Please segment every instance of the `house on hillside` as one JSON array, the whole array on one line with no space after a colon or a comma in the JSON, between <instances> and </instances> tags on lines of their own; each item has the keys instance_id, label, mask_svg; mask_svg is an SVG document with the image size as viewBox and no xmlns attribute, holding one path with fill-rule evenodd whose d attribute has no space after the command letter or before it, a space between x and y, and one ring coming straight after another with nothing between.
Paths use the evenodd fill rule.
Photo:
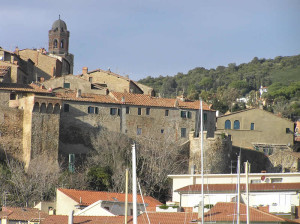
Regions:
<instances>
[{"instance_id":1,"label":"house on hillside","mask_svg":"<svg viewBox=\"0 0 300 224\"><path fill-rule=\"evenodd\" d=\"M71 210L74 210L74 216L113 216L124 215L125 207L125 194L123 193L106 192L94 191L76 190L72 189L66 189L58 188L56 196L56 215L69 215ZM149 196L143 196L145 204L147 211L155 211L157 205L161 205L161 203L155 199ZM142 196L138 194L137 199L138 207L137 205L138 214L146 210L143 204ZM128 215L132 215L132 194L128 194L128 199L129 205L128 210Z\"/></svg>"},{"instance_id":2,"label":"house on hillside","mask_svg":"<svg viewBox=\"0 0 300 224\"><path fill-rule=\"evenodd\" d=\"M254 149L253 144L260 143L267 144L271 144L292 146L294 143L294 137L293 133L294 127L294 123L287 119L279 117L278 116L264 110L258 109L247 109L249 110L240 111L221 116L217 118L217 130L224 132L231 136L232 140L232 145L235 146L250 149Z\"/></svg>"},{"instance_id":3,"label":"house on hillside","mask_svg":"<svg viewBox=\"0 0 300 224\"><path fill-rule=\"evenodd\" d=\"M88 67L84 67L82 70L82 74L78 75L78 76L87 81L88 81L95 86L97 86L109 89L110 91L117 92L129 93L142 94L153 96L155 96L155 92L154 92L153 88L140 84L132 80L127 77L122 76L112 72L110 70L106 71L99 69L91 71L88 71Z\"/></svg>"}]
</instances>

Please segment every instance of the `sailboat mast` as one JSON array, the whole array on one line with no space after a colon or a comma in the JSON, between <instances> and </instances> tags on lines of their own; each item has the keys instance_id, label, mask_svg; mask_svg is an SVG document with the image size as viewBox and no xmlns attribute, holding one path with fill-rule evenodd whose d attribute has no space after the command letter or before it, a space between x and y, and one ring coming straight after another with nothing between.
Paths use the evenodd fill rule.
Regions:
<instances>
[{"instance_id":1,"label":"sailboat mast","mask_svg":"<svg viewBox=\"0 0 300 224\"><path fill-rule=\"evenodd\" d=\"M132 146L132 185L133 203L133 224L137 224L137 186L136 169L136 153L135 142Z\"/></svg>"},{"instance_id":2,"label":"sailboat mast","mask_svg":"<svg viewBox=\"0 0 300 224\"><path fill-rule=\"evenodd\" d=\"M202 224L204 223L204 159L203 142L203 110L202 99L200 99L200 113L201 131L201 175L202 185L201 183L202 200L201 207L202 211L202 215L201 220L202 220Z\"/></svg>"},{"instance_id":3,"label":"sailboat mast","mask_svg":"<svg viewBox=\"0 0 300 224\"><path fill-rule=\"evenodd\" d=\"M126 169L125 178L126 178L125 189L125 218L124 223L127 224L128 214L128 169Z\"/></svg>"},{"instance_id":4,"label":"sailboat mast","mask_svg":"<svg viewBox=\"0 0 300 224\"><path fill-rule=\"evenodd\" d=\"M248 161L246 162L245 163L246 182L246 187L247 201L247 205L246 203L247 209L247 224L250 224L250 219L249 204L249 176L248 174L250 170L250 165Z\"/></svg>"},{"instance_id":5,"label":"sailboat mast","mask_svg":"<svg viewBox=\"0 0 300 224\"><path fill-rule=\"evenodd\" d=\"M237 172L238 180L237 187L238 185L237 200L237 224L240 224L240 154L238 157Z\"/></svg>"}]
</instances>

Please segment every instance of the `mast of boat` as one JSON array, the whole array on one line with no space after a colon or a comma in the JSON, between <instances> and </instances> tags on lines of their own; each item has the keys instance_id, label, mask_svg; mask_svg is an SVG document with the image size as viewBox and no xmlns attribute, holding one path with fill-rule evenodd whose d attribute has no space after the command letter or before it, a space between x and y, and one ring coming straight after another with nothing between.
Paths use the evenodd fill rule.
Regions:
<instances>
[{"instance_id":1,"label":"mast of boat","mask_svg":"<svg viewBox=\"0 0 300 224\"><path fill-rule=\"evenodd\" d=\"M203 142L203 109L202 100L200 97L200 113L201 131L201 178L202 182L201 186L202 198L201 208L202 212L201 211L202 218L201 216L202 224L204 223L204 159Z\"/></svg>"},{"instance_id":2,"label":"mast of boat","mask_svg":"<svg viewBox=\"0 0 300 224\"><path fill-rule=\"evenodd\" d=\"M237 224L240 224L240 154L238 157L237 172L238 180L237 187L238 185L237 200Z\"/></svg>"},{"instance_id":3,"label":"mast of boat","mask_svg":"<svg viewBox=\"0 0 300 224\"><path fill-rule=\"evenodd\" d=\"M126 169L125 178L126 178L125 185L125 218L124 223L127 224L128 208L128 169Z\"/></svg>"},{"instance_id":4,"label":"mast of boat","mask_svg":"<svg viewBox=\"0 0 300 224\"><path fill-rule=\"evenodd\" d=\"M133 224L137 224L137 186L136 169L136 153L135 142L132 146L132 185L133 203Z\"/></svg>"},{"instance_id":5,"label":"mast of boat","mask_svg":"<svg viewBox=\"0 0 300 224\"><path fill-rule=\"evenodd\" d=\"M247 224L250 224L250 219L249 204L249 177L248 173L250 170L250 165L248 161L246 162L245 163L246 182L246 188L247 202L246 206L247 210L246 209L247 217Z\"/></svg>"}]
</instances>

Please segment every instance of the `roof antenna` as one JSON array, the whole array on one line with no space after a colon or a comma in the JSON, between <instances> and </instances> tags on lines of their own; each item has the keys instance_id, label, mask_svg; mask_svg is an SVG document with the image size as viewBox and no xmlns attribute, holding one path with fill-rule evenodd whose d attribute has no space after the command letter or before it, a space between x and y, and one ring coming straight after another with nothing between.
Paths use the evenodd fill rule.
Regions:
<instances>
[{"instance_id":1,"label":"roof antenna","mask_svg":"<svg viewBox=\"0 0 300 224\"><path fill-rule=\"evenodd\" d=\"M60 19L60 13L59 15L59 21Z\"/></svg>"}]
</instances>

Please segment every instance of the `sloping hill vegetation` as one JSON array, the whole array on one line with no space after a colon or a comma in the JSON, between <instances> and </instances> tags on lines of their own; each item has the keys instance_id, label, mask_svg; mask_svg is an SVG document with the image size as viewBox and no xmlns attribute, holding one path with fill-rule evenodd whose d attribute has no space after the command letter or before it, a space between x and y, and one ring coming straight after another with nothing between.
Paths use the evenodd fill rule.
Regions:
<instances>
[{"instance_id":1,"label":"sloping hill vegetation","mask_svg":"<svg viewBox=\"0 0 300 224\"><path fill-rule=\"evenodd\" d=\"M264 94L264 98L267 102L266 109L275 113L281 113L284 117L295 118L300 115L299 105L300 93L300 55L283 57L279 56L273 59L260 59L256 57L250 62L238 65L231 63L226 66L219 66L215 69L206 69L202 67L198 67L190 70L187 74L179 73L173 77L169 76L165 77L161 76L157 78L148 77L139 81L141 83L153 87L158 95L164 97L169 97L173 98L179 95L185 95L187 98L195 100L201 98L213 104L213 108L219 110L224 113L228 110L234 111L244 109L246 105L242 103L236 103L237 98L248 97L248 106L256 106L260 103L257 99L259 98L258 92L261 86L270 87L267 94ZM284 104L285 109L278 110L281 106Z\"/></svg>"}]
</instances>

